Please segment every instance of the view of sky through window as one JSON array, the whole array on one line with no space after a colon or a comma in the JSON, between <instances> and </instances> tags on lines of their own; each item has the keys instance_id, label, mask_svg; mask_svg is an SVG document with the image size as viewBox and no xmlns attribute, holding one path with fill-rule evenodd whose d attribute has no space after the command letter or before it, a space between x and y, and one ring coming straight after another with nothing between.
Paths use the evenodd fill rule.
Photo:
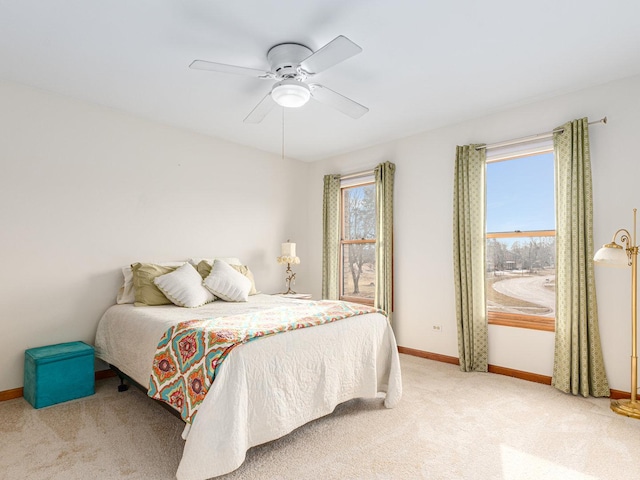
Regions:
<instances>
[{"instance_id":1,"label":"view of sky through window","mask_svg":"<svg viewBox=\"0 0 640 480\"><path fill-rule=\"evenodd\" d=\"M486 232L505 232L541 230L555 230L554 181L554 154L551 152L543 154L535 155L507 161L488 163L486 169L486 215Z\"/></svg>"},{"instance_id":2,"label":"view of sky through window","mask_svg":"<svg viewBox=\"0 0 640 480\"><path fill-rule=\"evenodd\" d=\"M491 322L509 326L522 326L553 331L555 311L555 216L554 153L540 154L486 163L486 228L487 236L485 264L486 306Z\"/></svg>"}]
</instances>

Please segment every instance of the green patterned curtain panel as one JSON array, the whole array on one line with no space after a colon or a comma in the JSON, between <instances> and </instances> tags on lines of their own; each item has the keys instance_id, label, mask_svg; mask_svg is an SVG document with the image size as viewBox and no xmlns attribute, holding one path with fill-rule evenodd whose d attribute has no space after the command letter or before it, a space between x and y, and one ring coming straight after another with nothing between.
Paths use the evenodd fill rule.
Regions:
<instances>
[{"instance_id":1,"label":"green patterned curtain panel","mask_svg":"<svg viewBox=\"0 0 640 480\"><path fill-rule=\"evenodd\" d=\"M477 149L478 145L457 146L454 182L453 243L454 269L459 359L461 371L477 371L486 372L488 368L488 330L485 306L484 274L485 264L485 239L484 235L485 215L485 171L486 149Z\"/></svg>"},{"instance_id":2,"label":"green patterned curtain panel","mask_svg":"<svg viewBox=\"0 0 640 480\"><path fill-rule=\"evenodd\" d=\"M340 227L340 175L324 175L324 182L323 207L323 253L322 288L322 298L325 299L335 300L339 298L339 263Z\"/></svg>"},{"instance_id":3,"label":"green patterned curtain panel","mask_svg":"<svg viewBox=\"0 0 640 480\"><path fill-rule=\"evenodd\" d=\"M393 197L395 165L388 161L377 166L374 171L376 188L376 242L375 257L376 261L375 306L385 311L390 322L392 321L393 301Z\"/></svg>"},{"instance_id":4,"label":"green patterned curtain panel","mask_svg":"<svg viewBox=\"0 0 640 480\"><path fill-rule=\"evenodd\" d=\"M562 132L554 133L554 146L556 162L556 222L557 271L556 276L556 322L553 379L551 384L562 392L600 397L610 394L603 361L598 322L593 260L593 241L592 186L588 129L588 120L584 118L564 124Z\"/></svg>"}]
</instances>

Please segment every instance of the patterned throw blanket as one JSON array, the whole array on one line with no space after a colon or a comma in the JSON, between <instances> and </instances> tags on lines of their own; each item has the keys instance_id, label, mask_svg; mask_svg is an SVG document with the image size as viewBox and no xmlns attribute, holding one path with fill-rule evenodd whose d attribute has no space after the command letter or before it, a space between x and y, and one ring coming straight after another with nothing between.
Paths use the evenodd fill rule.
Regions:
<instances>
[{"instance_id":1,"label":"patterned throw blanket","mask_svg":"<svg viewBox=\"0 0 640 480\"><path fill-rule=\"evenodd\" d=\"M224 360L235 347L258 338L292 330L325 324L349 317L368 313L383 312L373 307L351 303L327 301L317 301L232 316L182 322L168 329L159 342L154 359L148 396L165 402L178 411L185 422L192 423L198 409L217 374Z\"/></svg>"}]
</instances>

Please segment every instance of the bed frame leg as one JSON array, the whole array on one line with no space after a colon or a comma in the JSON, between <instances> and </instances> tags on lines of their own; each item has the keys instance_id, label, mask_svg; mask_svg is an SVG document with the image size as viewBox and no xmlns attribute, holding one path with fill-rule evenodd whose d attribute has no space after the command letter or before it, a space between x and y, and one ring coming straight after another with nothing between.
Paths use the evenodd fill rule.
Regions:
<instances>
[{"instance_id":1,"label":"bed frame leg","mask_svg":"<svg viewBox=\"0 0 640 480\"><path fill-rule=\"evenodd\" d=\"M128 390L129 386L124 383L125 377L125 376L118 368L113 365L109 364L109 366L116 374L119 377L120 381L120 385L118 385L118 392L123 392Z\"/></svg>"},{"instance_id":2,"label":"bed frame leg","mask_svg":"<svg viewBox=\"0 0 640 480\"><path fill-rule=\"evenodd\" d=\"M118 385L118 392L123 392L128 390L129 388L129 386L124 383L124 379L121 375L120 378L120 385Z\"/></svg>"}]
</instances>

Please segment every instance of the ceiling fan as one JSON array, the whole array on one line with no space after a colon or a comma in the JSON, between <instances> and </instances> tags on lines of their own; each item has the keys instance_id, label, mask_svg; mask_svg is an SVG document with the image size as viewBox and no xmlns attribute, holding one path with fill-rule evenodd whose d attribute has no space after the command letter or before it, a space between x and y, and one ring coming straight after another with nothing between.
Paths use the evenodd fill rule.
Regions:
<instances>
[{"instance_id":1,"label":"ceiling fan","mask_svg":"<svg viewBox=\"0 0 640 480\"><path fill-rule=\"evenodd\" d=\"M311 77L361 52L362 48L344 36L339 36L315 52L303 45L294 43L284 43L272 47L267 54L270 70L264 71L256 69L201 60L194 60L188 67L196 69L243 75L270 80L278 80L267 95L263 98L243 121L247 123L260 123L276 104L286 107L299 107L307 103L310 98L330 106L355 119L359 118L368 112L368 108L322 85L308 82Z\"/></svg>"}]
</instances>

